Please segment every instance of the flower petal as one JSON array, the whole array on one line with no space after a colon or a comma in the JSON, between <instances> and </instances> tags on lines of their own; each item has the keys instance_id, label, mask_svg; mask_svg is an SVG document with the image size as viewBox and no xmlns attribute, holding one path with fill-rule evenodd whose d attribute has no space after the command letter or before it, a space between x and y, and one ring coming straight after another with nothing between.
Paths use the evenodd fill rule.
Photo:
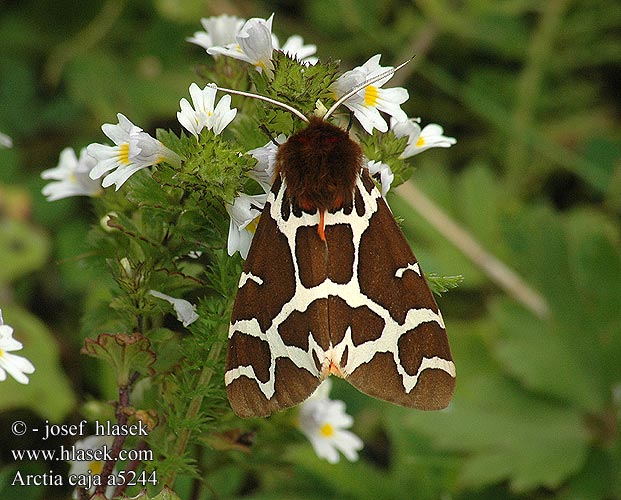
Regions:
<instances>
[{"instance_id":1,"label":"flower petal","mask_svg":"<svg viewBox=\"0 0 621 500\"><path fill-rule=\"evenodd\" d=\"M267 20L259 18L253 18L248 20L240 32L237 37L237 41L242 51L256 67L269 71L273 71L273 65L271 61L273 48L272 31L272 23L274 15L273 13Z\"/></svg>"},{"instance_id":2,"label":"flower petal","mask_svg":"<svg viewBox=\"0 0 621 500\"><path fill-rule=\"evenodd\" d=\"M0 357L0 367L10 375L18 382L22 384L28 384L29 380L26 374L32 374L35 370L34 365L24 357L5 352Z\"/></svg>"},{"instance_id":3,"label":"flower petal","mask_svg":"<svg viewBox=\"0 0 621 500\"><path fill-rule=\"evenodd\" d=\"M185 328L197 320L199 316L196 312L196 306L186 300L173 297L160 292L156 290L150 290L149 293L158 298L165 300L171 304L176 312L177 318L182 323Z\"/></svg>"},{"instance_id":4,"label":"flower petal","mask_svg":"<svg viewBox=\"0 0 621 500\"><path fill-rule=\"evenodd\" d=\"M214 110L212 118L213 128L214 134L219 135L222 131L235 117L237 113L237 108L230 109L231 100L231 96L227 94L221 98Z\"/></svg>"},{"instance_id":5,"label":"flower petal","mask_svg":"<svg viewBox=\"0 0 621 500\"><path fill-rule=\"evenodd\" d=\"M124 143L129 141L130 132L135 129L139 132L143 130L137 127L128 119L122 114L118 112L117 117L120 123L116 124L105 124L101 127L104 134L108 137L117 145Z\"/></svg>"}]
</instances>

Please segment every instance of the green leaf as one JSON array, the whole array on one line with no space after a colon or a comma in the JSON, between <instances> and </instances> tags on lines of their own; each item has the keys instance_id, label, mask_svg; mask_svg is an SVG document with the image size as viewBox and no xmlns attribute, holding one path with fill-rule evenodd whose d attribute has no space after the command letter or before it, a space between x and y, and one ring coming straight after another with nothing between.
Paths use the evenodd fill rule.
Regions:
<instances>
[{"instance_id":1,"label":"green leaf","mask_svg":"<svg viewBox=\"0 0 621 500\"><path fill-rule=\"evenodd\" d=\"M585 465L580 474L570 479L561 494L565 500L599 500L607 498L621 498L621 478L619 474L621 467L621 451L617 442L616 446L599 447L592 450Z\"/></svg>"},{"instance_id":2,"label":"green leaf","mask_svg":"<svg viewBox=\"0 0 621 500\"><path fill-rule=\"evenodd\" d=\"M96 340L87 338L81 352L95 358L101 359L111 364L115 369L119 387L129 386L131 375L135 372L149 375L152 371L150 367L155 361L155 354L150 348L150 340L137 333L131 335L123 334L100 334Z\"/></svg>"},{"instance_id":3,"label":"green leaf","mask_svg":"<svg viewBox=\"0 0 621 500\"><path fill-rule=\"evenodd\" d=\"M571 317L575 311L575 306L577 298L568 278L571 274L568 259L568 243L565 231L557 216L549 206L533 206L524 208L504 218L502 226L502 235L506 242L513 262L519 267L522 275L534 285L536 289L545 296L558 317Z\"/></svg>"},{"instance_id":4,"label":"green leaf","mask_svg":"<svg viewBox=\"0 0 621 500\"><path fill-rule=\"evenodd\" d=\"M505 317L502 321L503 329L507 332L506 349L504 357L513 372L530 378L529 385L535 384L540 391L543 385L552 384L552 392L558 396L560 391L575 404L591 410L601 409L610 396L612 384L617 383L621 374L620 363L613 361L621 356L620 339L621 312L617 306L620 288L621 266L618 237L613 225L604 217L589 211L578 211L563 217L556 216L548 207L535 207L524 210L507 221L507 237L520 269L529 274L535 287L546 297L551 309L550 318L546 325L531 329L518 328L519 321L528 321L522 318L517 321ZM541 364L553 367L560 377L556 382L550 374L542 373ZM539 359L539 368L525 369L520 363L528 364L534 357ZM541 376L539 383L532 378ZM537 331L541 334L535 337L533 331ZM568 381L563 389L562 380Z\"/></svg>"},{"instance_id":5,"label":"green leaf","mask_svg":"<svg viewBox=\"0 0 621 500\"><path fill-rule=\"evenodd\" d=\"M366 134L360 137L360 144L363 150L363 154L370 160L380 161L389 165L394 175L394 179L390 188L395 188L409 179L414 170L414 166L408 161L399 158L406 146L408 138L404 137L397 138L392 131L388 133L384 133L374 130L373 135Z\"/></svg>"},{"instance_id":6,"label":"green leaf","mask_svg":"<svg viewBox=\"0 0 621 500\"><path fill-rule=\"evenodd\" d=\"M491 308L491 313L498 323L503 336L496 349L498 357L504 364L510 373L519 378L528 387L534 390L566 401L579 408L595 411L603 406L604 400L600 390L593 385L594 374L591 366L584 363L583 357L564 341L562 327L542 321L515 304L507 300L497 300Z\"/></svg>"},{"instance_id":7,"label":"green leaf","mask_svg":"<svg viewBox=\"0 0 621 500\"><path fill-rule=\"evenodd\" d=\"M588 436L580 413L544 402L536 398L513 392L506 381L496 378L478 386L470 386L469 390L485 391L486 397L498 407L488 408L457 399L447 414L438 415L424 424L418 422L413 425L422 432L430 432L430 426L434 425L435 441L442 449L469 454L460 475L460 480L466 487L479 487L495 482L509 480L514 490L522 492L545 486L551 488L557 487L579 470L583 464L587 453Z\"/></svg>"},{"instance_id":8,"label":"green leaf","mask_svg":"<svg viewBox=\"0 0 621 500\"><path fill-rule=\"evenodd\" d=\"M454 189L456 194L456 202L454 206L460 218L464 223L468 230L474 234L484 247L498 257L502 257L502 241L500 237L501 219L511 201L510 197L487 165L480 163L474 163L466 168L456 180L456 185Z\"/></svg>"},{"instance_id":9,"label":"green leaf","mask_svg":"<svg viewBox=\"0 0 621 500\"><path fill-rule=\"evenodd\" d=\"M556 488L579 470L586 460L590 438L581 411L542 398L530 393L502 374L486 352L485 345L476 336L487 336L491 325L482 323L474 329L466 324L453 324L453 331L461 331L460 342L453 343L458 375L457 393L448 409L440 412L411 414L401 422L404 430L420 432L429 437L439 449L464 454L464 464L458 475L462 486L476 488L502 481L508 480L515 491L524 492L542 486Z\"/></svg>"},{"instance_id":10,"label":"green leaf","mask_svg":"<svg viewBox=\"0 0 621 500\"><path fill-rule=\"evenodd\" d=\"M463 275L453 276L440 276L434 273L429 273L426 277L429 283L431 289L436 295L441 296L442 293L445 293L460 286L463 281Z\"/></svg>"},{"instance_id":11,"label":"green leaf","mask_svg":"<svg viewBox=\"0 0 621 500\"><path fill-rule=\"evenodd\" d=\"M271 97L294 107L306 115L310 115L315 108L317 100L325 101L330 100L332 96L328 88L336 79L338 63L333 61L322 62L322 64L312 65L306 65L288 56L280 51L273 52L274 76L269 82L269 86L257 85L259 91L264 90ZM260 84L266 80L252 73L253 81Z\"/></svg>"},{"instance_id":12,"label":"green leaf","mask_svg":"<svg viewBox=\"0 0 621 500\"><path fill-rule=\"evenodd\" d=\"M2 258L2 264L0 268L0 283L8 283L40 267L44 264L49 252L49 243L47 237L38 229L24 222L14 219L4 220L0 226L0 254Z\"/></svg>"}]
</instances>

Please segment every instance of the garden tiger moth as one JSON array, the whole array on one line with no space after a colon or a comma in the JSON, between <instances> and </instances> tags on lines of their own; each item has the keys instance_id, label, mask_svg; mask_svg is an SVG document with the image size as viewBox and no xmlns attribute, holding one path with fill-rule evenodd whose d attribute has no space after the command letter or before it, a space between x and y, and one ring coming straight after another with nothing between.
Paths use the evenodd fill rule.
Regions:
<instances>
[{"instance_id":1,"label":"garden tiger moth","mask_svg":"<svg viewBox=\"0 0 621 500\"><path fill-rule=\"evenodd\" d=\"M384 200L362 163L362 149L345 131L327 121L328 116L346 99L359 89L355 88L336 102L323 118L307 118L295 109L277 102L307 122L307 126L290 137L277 150L275 180L260 218L242 273L230 323L225 379L228 397L233 410L241 417L267 416L276 411L296 405L309 397L326 377L333 374L343 378L364 393L399 405L426 410L442 409L449 404L455 385L455 371L442 316L417 261ZM225 91L272 101L265 97L221 88Z\"/></svg>"}]
</instances>

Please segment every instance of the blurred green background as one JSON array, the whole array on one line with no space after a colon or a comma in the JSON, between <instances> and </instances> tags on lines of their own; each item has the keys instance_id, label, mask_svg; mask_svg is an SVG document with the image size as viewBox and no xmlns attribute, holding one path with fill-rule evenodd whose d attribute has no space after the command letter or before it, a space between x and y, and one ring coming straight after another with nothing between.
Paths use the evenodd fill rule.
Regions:
<instances>
[{"instance_id":1,"label":"blurred green background","mask_svg":"<svg viewBox=\"0 0 621 500\"><path fill-rule=\"evenodd\" d=\"M41 196L40 171L55 166L64 146L78 148L104 139L99 127L121 112L152 134L157 127L181 130L174 116L192 81L198 81L193 69L210 57L184 39L200 29L200 17L228 13L247 18L275 14L274 31L282 41L294 33L317 45L320 59L341 59L344 71L381 52L383 64L396 64L415 55L414 61L392 79L391 84L408 87L411 99L403 106L408 115L444 125L446 135L459 139L450 150L433 150L418 157L413 182L489 252L520 276L527 289L543 300L544 310L531 310L463 255L460 243L453 245L404 199L389 198L426 272L464 275L463 285L440 298L458 372L457 395L447 411L427 414L372 401L337 383L335 391L357 420L353 430L366 441L360 462L330 465L317 459L307 442L294 441L286 455L246 472L244 459L205 478L209 485L203 498L310 499L621 499L621 3L608 0L420 0L415 2L382 0L237 1L161 0L122 1L0 0L0 131L14 138L13 149L0 149L0 308L37 369L27 387L10 380L0 383L0 491L2 498L39 499L63 498L45 487L10 487L15 468L9 449L39 445L11 435L9 428L14 419L62 421L75 417L79 404L115 395L79 353L85 334L81 324L82 311L98 298L98 284L109 280L103 269L86 268L79 257L89 252L86 234L94 219L87 199L76 198L49 203ZM32 463L20 467L45 472L49 465ZM279 436L273 428L256 445Z\"/></svg>"}]
</instances>

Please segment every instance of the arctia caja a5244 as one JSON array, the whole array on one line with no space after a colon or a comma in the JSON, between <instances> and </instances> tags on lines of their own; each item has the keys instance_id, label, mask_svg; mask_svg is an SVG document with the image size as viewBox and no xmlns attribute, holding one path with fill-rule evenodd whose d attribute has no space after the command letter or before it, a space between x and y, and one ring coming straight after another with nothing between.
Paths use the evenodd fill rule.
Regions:
<instances>
[{"instance_id":1,"label":"arctia caja a5244","mask_svg":"<svg viewBox=\"0 0 621 500\"><path fill-rule=\"evenodd\" d=\"M276 411L296 405L308 398L326 377L333 374L343 378L365 394L400 405L426 410L442 409L448 405L455 387L455 372L443 319L422 271L397 223L362 162L362 149L344 130L328 122L327 118L341 103L365 86L387 75L382 74L353 89L336 102L322 118L308 118L295 109L262 96L226 89L221 90L265 100L284 107L306 122L307 126L291 136L277 150L275 179L255 232L240 280L230 325L225 377L227 392L232 409L241 417L267 416Z\"/></svg>"}]
</instances>

